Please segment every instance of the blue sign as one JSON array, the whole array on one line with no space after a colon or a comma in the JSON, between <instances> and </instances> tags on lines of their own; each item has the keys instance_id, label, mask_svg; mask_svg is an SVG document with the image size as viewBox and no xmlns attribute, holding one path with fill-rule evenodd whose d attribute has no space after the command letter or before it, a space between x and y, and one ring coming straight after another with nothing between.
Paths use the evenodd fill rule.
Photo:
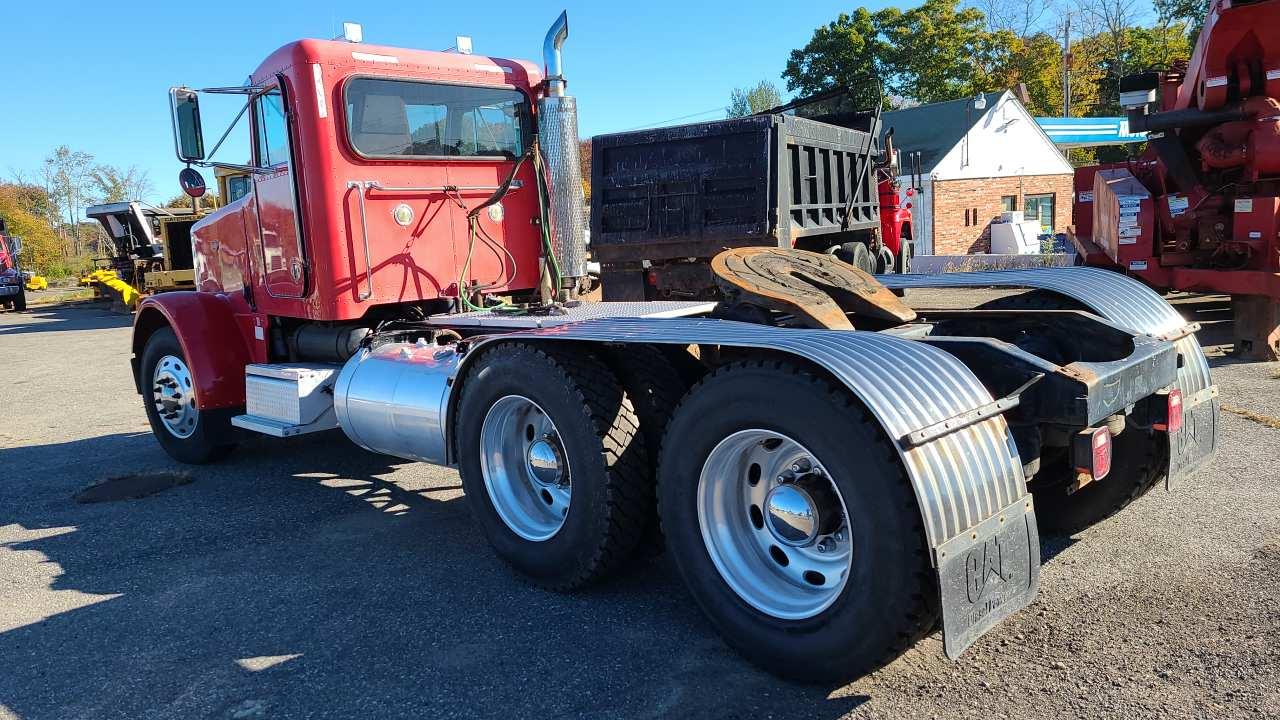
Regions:
<instances>
[{"instance_id":1,"label":"blue sign","mask_svg":"<svg viewBox=\"0 0 1280 720\"><path fill-rule=\"evenodd\" d=\"M1127 118L1119 117L1063 118L1042 118L1035 118L1041 128L1057 146L1064 148L1087 147L1145 142L1146 133L1130 133Z\"/></svg>"}]
</instances>

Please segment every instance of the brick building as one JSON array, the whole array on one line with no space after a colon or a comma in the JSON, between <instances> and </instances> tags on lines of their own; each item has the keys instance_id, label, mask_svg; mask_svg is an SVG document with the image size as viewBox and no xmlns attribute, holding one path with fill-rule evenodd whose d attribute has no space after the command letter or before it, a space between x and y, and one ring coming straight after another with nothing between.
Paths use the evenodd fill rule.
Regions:
<instances>
[{"instance_id":1,"label":"brick building","mask_svg":"<svg viewBox=\"0 0 1280 720\"><path fill-rule=\"evenodd\" d=\"M903 172L910 172L912 154L919 152L922 189L912 200L916 254L955 255L990 251L990 224L1006 210L1021 210L1028 220L1039 220L1045 233L1062 232L1070 222L1073 168L1017 98L1009 90L966 99L920 106L883 114L883 128L894 128L894 146L899 150ZM911 187L911 178L902 176L902 188Z\"/></svg>"}]
</instances>

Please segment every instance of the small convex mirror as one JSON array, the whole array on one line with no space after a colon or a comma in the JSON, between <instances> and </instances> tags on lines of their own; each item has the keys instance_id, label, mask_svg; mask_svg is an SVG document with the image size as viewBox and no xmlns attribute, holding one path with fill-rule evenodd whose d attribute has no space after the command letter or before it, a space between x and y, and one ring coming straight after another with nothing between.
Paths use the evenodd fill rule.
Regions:
<instances>
[{"instance_id":1,"label":"small convex mirror","mask_svg":"<svg viewBox=\"0 0 1280 720\"><path fill-rule=\"evenodd\" d=\"M203 160L205 156L199 108L198 94L189 88L177 87L170 90L176 151L179 159L188 162Z\"/></svg>"},{"instance_id":2,"label":"small convex mirror","mask_svg":"<svg viewBox=\"0 0 1280 720\"><path fill-rule=\"evenodd\" d=\"M190 197L195 198L201 198L206 192L206 185L203 177L200 172L192 168L188 167L179 172L179 182L184 193Z\"/></svg>"}]
</instances>

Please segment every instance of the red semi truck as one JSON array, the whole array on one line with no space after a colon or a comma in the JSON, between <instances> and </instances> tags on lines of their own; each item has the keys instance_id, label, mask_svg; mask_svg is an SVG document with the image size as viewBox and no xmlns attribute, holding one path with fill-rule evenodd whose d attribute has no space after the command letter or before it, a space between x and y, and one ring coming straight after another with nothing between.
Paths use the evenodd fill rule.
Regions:
<instances>
[{"instance_id":1,"label":"red semi truck","mask_svg":"<svg viewBox=\"0 0 1280 720\"><path fill-rule=\"evenodd\" d=\"M1212 453L1216 442L1214 387L1190 327L1158 296L1124 276L1089 269L892 278L894 287L1000 285L1029 290L1014 303L973 309L911 310L861 272L820 255L774 248L767 267L793 277L824 269L793 303L849 301L824 281L856 281L876 302L849 303L842 330L825 329L799 314L759 308L723 320L726 301L587 303L576 299L587 262L574 100L560 68L568 21L562 14L545 36L543 68L527 61L307 39L277 49L238 87L170 90L177 154L188 165L222 165L251 177L246 193L197 222L192 232L197 289L147 297L137 309L132 342L134 374L154 435L170 456L187 463L214 462L248 432L280 437L339 428L354 444L375 452L457 467L476 521L499 555L518 571L550 589L573 590L620 570L659 526L690 593L732 646L775 673L816 683L867 672L940 624L951 657L1035 596L1040 561L1038 528L1073 529L1099 521L1164 479L1183 479ZM242 96L251 137L247 165L215 164L204 150L199 98L210 93ZM802 124L816 153L841 153L842 127ZM623 209L643 218L670 198L645 194ZM840 223L841 205L833 202L813 209ZM199 174L184 171L185 186L199 194ZM748 181L741 193L768 196Z\"/></svg>"},{"instance_id":2,"label":"red semi truck","mask_svg":"<svg viewBox=\"0 0 1280 720\"><path fill-rule=\"evenodd\" d=\"M15 310L21 311L26 309L25 280L18 262L18 254L21 248L21 240L14 236L7 235L4 220L0 218L0 304Z\"/></svg>"}]
</instances>

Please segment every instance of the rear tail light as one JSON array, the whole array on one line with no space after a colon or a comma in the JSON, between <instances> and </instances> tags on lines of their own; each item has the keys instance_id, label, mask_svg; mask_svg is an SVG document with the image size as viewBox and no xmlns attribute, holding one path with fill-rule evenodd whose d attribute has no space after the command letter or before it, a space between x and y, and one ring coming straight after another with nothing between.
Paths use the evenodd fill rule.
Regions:
<instances>
[{"instance_id":1,"label":"rear tail light","mask_svg":"<svg viewBox=\"0 0 1280 720\"><path fill-rule=\"evenodd\" d=\"M1183 415L1182 394L1180 389L1170 389L1165 393L1166 399L1165 416L1163 421L1153 423L1154 429L1167 432L1172 434L1181 431L1183 424Z\"/></svg>"},{"instance_id":2,"label":"rear tail light","mask_svg":"<svg viewBox=\"0 0 1280 720\"><path fill-rule=\"evenodd\" d=\"M1112 461L1112 436L1107 426L1098 428L1088 428L1076 434L1072 444L1072 458L1077 477L1075 490L1090 482L1104 479L1110 472Z\"/></svg>"}]
</instances>

